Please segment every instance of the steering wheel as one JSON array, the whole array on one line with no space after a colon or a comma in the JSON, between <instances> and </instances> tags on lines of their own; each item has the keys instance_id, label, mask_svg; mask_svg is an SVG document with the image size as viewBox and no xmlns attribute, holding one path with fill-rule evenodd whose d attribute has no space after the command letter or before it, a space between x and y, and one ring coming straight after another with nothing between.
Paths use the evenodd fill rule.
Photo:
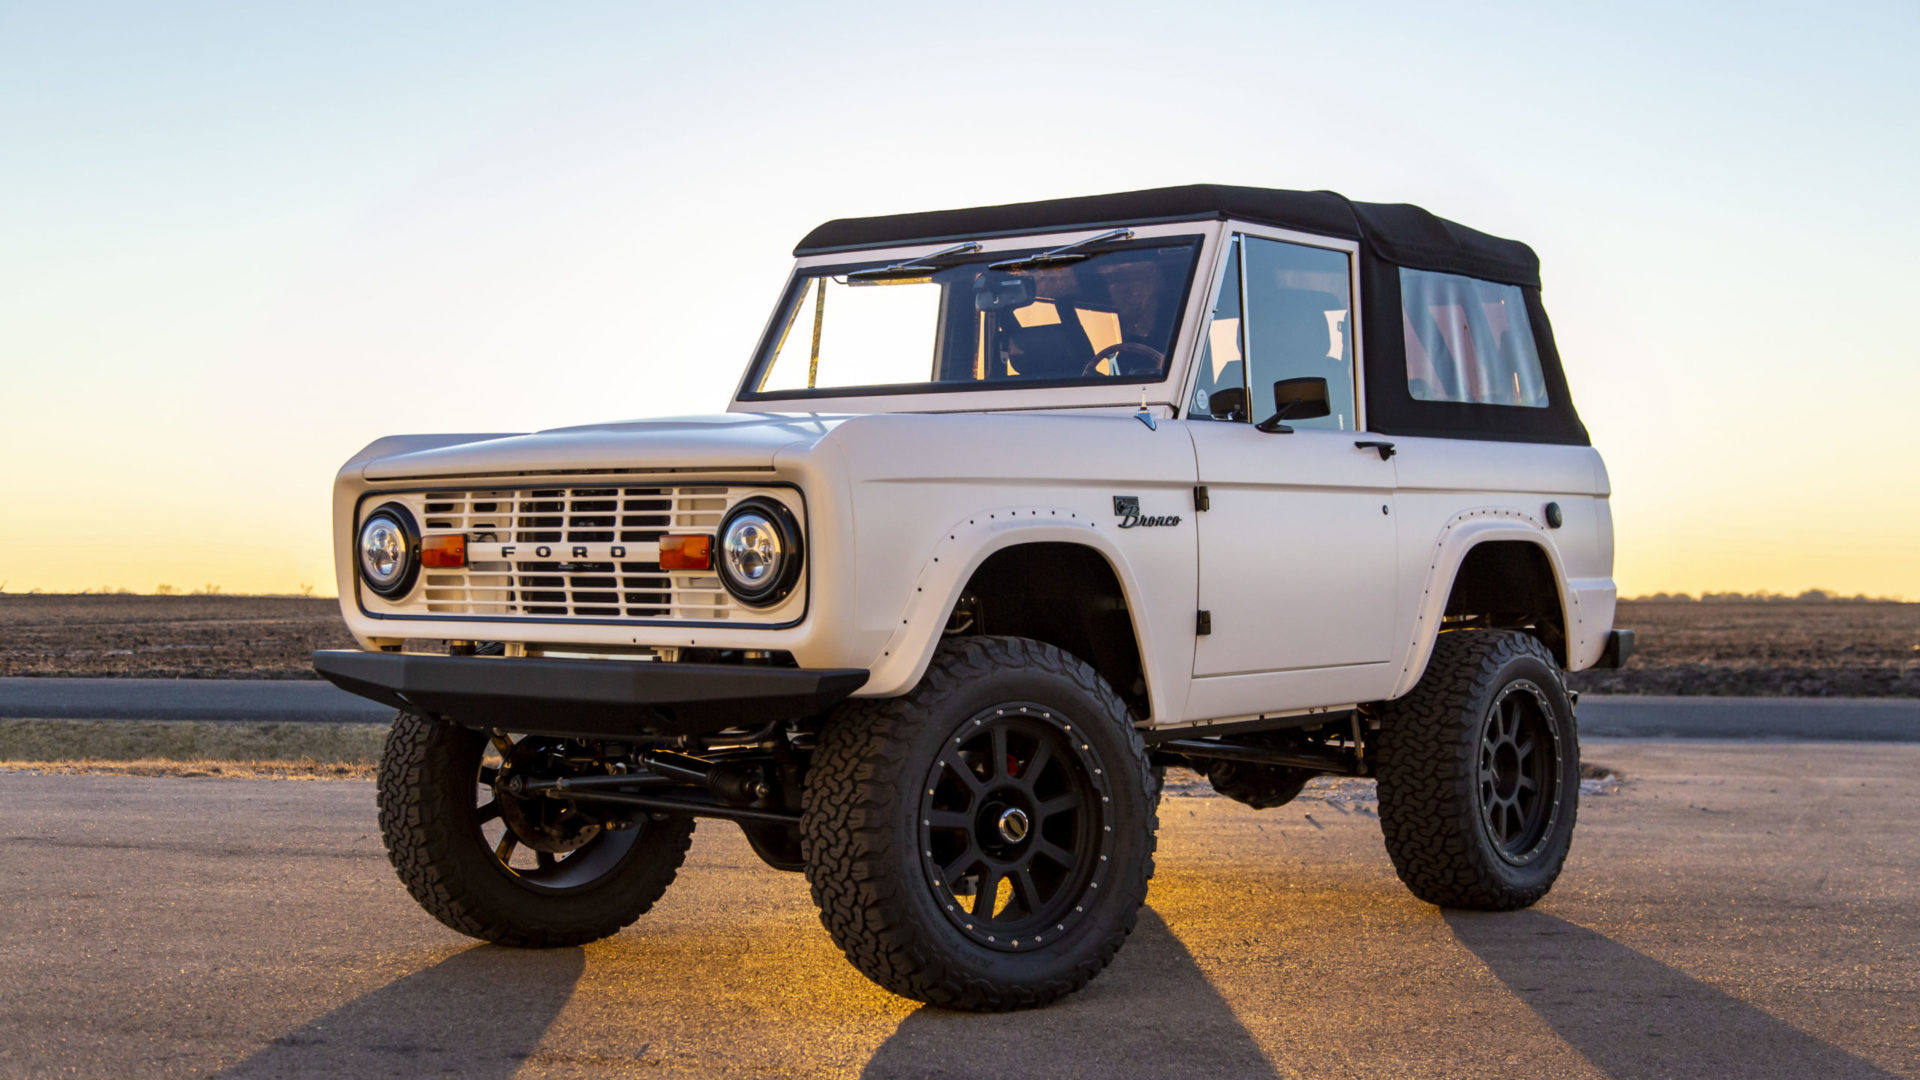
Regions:
<instances>
[{"instance_id":1,"label":"steering wheel","mask_svg":"<svg viewBox=\"0 0 1920 1080\"><path fill-rule=\"evenodd\" d=\"M1122 341L1101 349L1083 369L1082 378L1094 377L1100 374L1097 369L1101 362L1110 360L1108 377L1115 377L1157 374L1163 370L1166 360L1165 354L1144 344ZM1129 356L1144 358L1144 362L1138 366L1122 362L1118 357Z\"/></svg>"}]
</instances>

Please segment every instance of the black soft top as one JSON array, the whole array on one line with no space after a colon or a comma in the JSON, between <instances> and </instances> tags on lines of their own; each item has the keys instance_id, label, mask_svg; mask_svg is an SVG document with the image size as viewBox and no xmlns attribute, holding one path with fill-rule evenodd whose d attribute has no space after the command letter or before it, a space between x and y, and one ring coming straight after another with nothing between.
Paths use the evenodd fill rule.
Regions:
<instances>
[{"instance_id":1,"label":"black soft top","mask_svg":"<svg viewBox=\"0 0 1920 1080\"><path fill-rule=\"evenodd\" d=\"M994 236L1188 220L1237 219L1362 242L1372 255L1396 266L1455 273L1526 287L1539 288L1539 265L1535 253L1524 243L1493 236L1438 217L1415 205L1355 202L1331 191L1306 192L1225 185L1198 184L1110 194L950 210L831 220L813 230L795 247L796 256L923 242L959 241Z\"/></svg>"}]
</instances>

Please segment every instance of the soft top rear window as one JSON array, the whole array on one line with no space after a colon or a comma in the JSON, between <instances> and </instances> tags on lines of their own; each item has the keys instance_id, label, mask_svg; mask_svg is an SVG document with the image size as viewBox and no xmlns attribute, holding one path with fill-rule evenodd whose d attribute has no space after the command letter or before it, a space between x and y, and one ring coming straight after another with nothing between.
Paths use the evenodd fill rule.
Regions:
<instances>
[{"instance_id":1,"label":"soft top rear window","mask_svg":"<svg viewBox=\"0 0 1920 1080\"><path fill-rule=\"evenodd\" d=\"M1408 392L1415 401L1490 404L1545 409L1550 402L1522 291L1518 286L1493 283L1458 275L1400 268L1400 278Z\"/></svg>"}]
</instances>

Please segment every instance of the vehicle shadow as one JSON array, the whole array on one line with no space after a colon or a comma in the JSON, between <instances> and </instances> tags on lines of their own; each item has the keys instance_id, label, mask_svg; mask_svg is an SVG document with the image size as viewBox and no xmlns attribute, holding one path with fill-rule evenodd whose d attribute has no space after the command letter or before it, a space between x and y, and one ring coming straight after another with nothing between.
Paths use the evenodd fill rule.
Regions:
<instances>
[{"instance_id":1,"label":"vehicle shadow","mask_svg":"<svg viewBox=\"0 0 1920 1080\"><path fill-rule=\"evenodd\" d=\"M1562 1039L1615 1080L1681 1076L1712 1076L1718 1078L1801 1076L1835 1080L1887 1078L1892 1075L1745 1002L1598 933L1542 912L1532 910L1499 914L1450 911L1443 916L1458 941L1481 960Z\"/></svg>"},{"instance_id":2,"label":"vehicle shadow","mask_svg":"<svg viewBox=\"0 0 1920 1080\"><path fill-rule=\"evenodd\" d=\"M468 949L356 999L276 1039L247 1059L217 1075L236 1078L258 1077L452 1075L483 1080L509 1077L522 1067L571 996L586 966L582 949L518 950L482 945Z\"/></svg>"},{"instance_id":3,"label":"vehicle shadow","mask_svg":"<svg viewBox=\"0 0 1920 1080\"><path fill-rule=\"evenodd\" d=\"M1278 1077L1278 1073L1185 948L1156 913L1143 909L1138 924L1112 966L1084 990L1044 1009L1005 1014L972 1014L925 1006L910 1014L874 1053L861 1075L866 1080L951 1077L976 1080L984 1076L1044 1076L1051 1080L1129 1076L1176 1076L1185 1079Z\"/></svg>"}]
</instances>

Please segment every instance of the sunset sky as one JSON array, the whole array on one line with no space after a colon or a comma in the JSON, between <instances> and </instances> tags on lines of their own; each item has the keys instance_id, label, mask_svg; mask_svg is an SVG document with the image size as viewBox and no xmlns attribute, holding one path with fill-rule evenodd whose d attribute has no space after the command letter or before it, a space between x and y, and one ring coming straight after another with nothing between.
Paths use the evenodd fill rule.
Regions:
<instances>
[{"instance_id":1,"label":"sunset sky","mask_svg":"<svg viewBox=\"0 0 1920 1080\"><path fill-rule=\"evenodd\" d=\"M1622 592L1825 589L1920 598L1920 270L1919 9L1912 4L1404 5L1248 4L858 5L0 3L0 584L9 592L116 587L331 593L327 491L338 464L375 436L397 432L498 431L724 408L803 232L825 218L1205 182L1338 190L1357 199L1408 202L1535 247L1576 404L1612 471Z\"/></svg>"}]
</instances>

